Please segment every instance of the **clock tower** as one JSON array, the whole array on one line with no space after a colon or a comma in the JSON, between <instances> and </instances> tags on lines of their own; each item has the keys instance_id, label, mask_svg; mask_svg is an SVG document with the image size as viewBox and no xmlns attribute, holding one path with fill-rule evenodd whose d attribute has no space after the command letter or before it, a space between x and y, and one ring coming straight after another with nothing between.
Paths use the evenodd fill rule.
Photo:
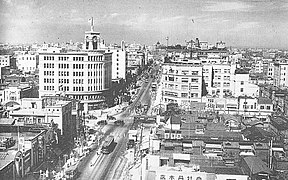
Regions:
<instances>
[{"instance_id":1,"label":"clock tower","mask_svg":"<svg viewBox=\"0 0 288 180\"><path fill-rule=\"evenodd\" d=\"M85 37L84 42L85 42L84 46L85 50L91 50L91 51L100 49L100 45L101 41L100 36L100 32L95 32L94 29L94 21L92 16L89 20L91 26L91 30L90 31L86 31L85 33Z\"/></svg>"}]
</instances>

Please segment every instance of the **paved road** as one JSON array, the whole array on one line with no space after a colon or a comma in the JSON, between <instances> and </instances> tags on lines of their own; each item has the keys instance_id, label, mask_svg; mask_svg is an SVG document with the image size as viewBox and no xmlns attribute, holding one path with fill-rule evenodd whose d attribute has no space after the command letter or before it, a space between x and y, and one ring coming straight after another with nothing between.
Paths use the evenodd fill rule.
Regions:
<instances>
[{"instance_id":1,"label":"paved road","mask_svg":"<svg viewBox=\"0 0 288 180\"><path fill-rule=\"evenodd\" d=\"M133 113L136 103L140 101L141 102L146 103L146 101L150 101L149 88L152 82L151 78L148 83L144 83L137 97L133 103L122 113L116 116L118 119L122 119L126 122L124 126L118 126L110 124L107 125L107 129L105 133L104 138L109 134L114 135L117 144L113 152L109 154L103 154L97 155L96 151L91 153L90 155L84 163L85 163L79 170L81 173L79 179L84 179L82 180L91 179L104 180L113 178L114 174L111 172L119 158L125 153L127 141L128 141L127 134L133 122L133 118L131 117L131 113ZM91 167L91 163L93 164Z\"/></svg>"}]
</instances>

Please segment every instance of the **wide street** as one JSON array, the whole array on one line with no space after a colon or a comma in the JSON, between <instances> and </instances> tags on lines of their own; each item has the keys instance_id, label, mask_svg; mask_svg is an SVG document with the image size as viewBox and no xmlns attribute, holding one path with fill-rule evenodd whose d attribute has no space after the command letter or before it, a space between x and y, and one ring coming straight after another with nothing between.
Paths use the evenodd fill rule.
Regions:
<instances>
[{"instance_id":1,"label":"wide street","mask_svg":"<svg viewBox=\"0 0 288 180\"><path fill-rule=\"evenodd\" d=\"M78 179L95 179L99 180L114 179L118 179L121 174L113 172L113 169L117 169L118 162L119 158L123 157L126 150L126 144L128 140L127 132L128 132L133 122L133 116L135 107L138 102L145 103L150 103L150 98L149 89L152 82L152 78L149 78L149 81L147 83L143 83L139 92L133 103L123 112L115 116L118 119L124 120L125 124L124 126L117 126L109 122L103 129L104 135L103 141L108 135L113 135L117 144L114 150L109 154L104 154L100 153L98 156L96 151L92 152L89 156L85 162L85 160L79 168L79 170L81 173Z\"/></svg>"}]
</instances>

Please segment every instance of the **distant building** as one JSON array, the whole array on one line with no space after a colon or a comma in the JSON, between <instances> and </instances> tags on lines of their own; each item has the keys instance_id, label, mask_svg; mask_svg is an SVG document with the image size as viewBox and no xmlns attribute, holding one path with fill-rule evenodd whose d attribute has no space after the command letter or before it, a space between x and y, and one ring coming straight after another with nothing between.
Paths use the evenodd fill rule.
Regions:
<instances>
[{"instance_id":1,"label":"distant building","mask_svg":"<svg viewBox=\"0 0 288 180\"><path fill-rule=\"evenodd\" d=\"M10 61L11 55L0 55L0 67L3 67L10 66Z\"/></svg>"}]
</instances>

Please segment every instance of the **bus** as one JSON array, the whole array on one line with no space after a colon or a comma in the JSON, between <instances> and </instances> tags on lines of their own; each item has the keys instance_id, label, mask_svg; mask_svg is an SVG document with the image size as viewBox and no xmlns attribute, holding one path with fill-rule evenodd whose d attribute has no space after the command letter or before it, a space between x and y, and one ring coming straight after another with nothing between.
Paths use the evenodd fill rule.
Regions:
<instances>
[{"instance_id":1,"label":"bus","mask_svg":"<svg viewBox=\"0 0 288 180\"><path fill-rule=\"evenodd\" d=\"M114 147L114 136L110 135L109 135L104 142L102 146L101 151L103 154L108 154L113 151Z\"/></svg>"}]
</instances>

